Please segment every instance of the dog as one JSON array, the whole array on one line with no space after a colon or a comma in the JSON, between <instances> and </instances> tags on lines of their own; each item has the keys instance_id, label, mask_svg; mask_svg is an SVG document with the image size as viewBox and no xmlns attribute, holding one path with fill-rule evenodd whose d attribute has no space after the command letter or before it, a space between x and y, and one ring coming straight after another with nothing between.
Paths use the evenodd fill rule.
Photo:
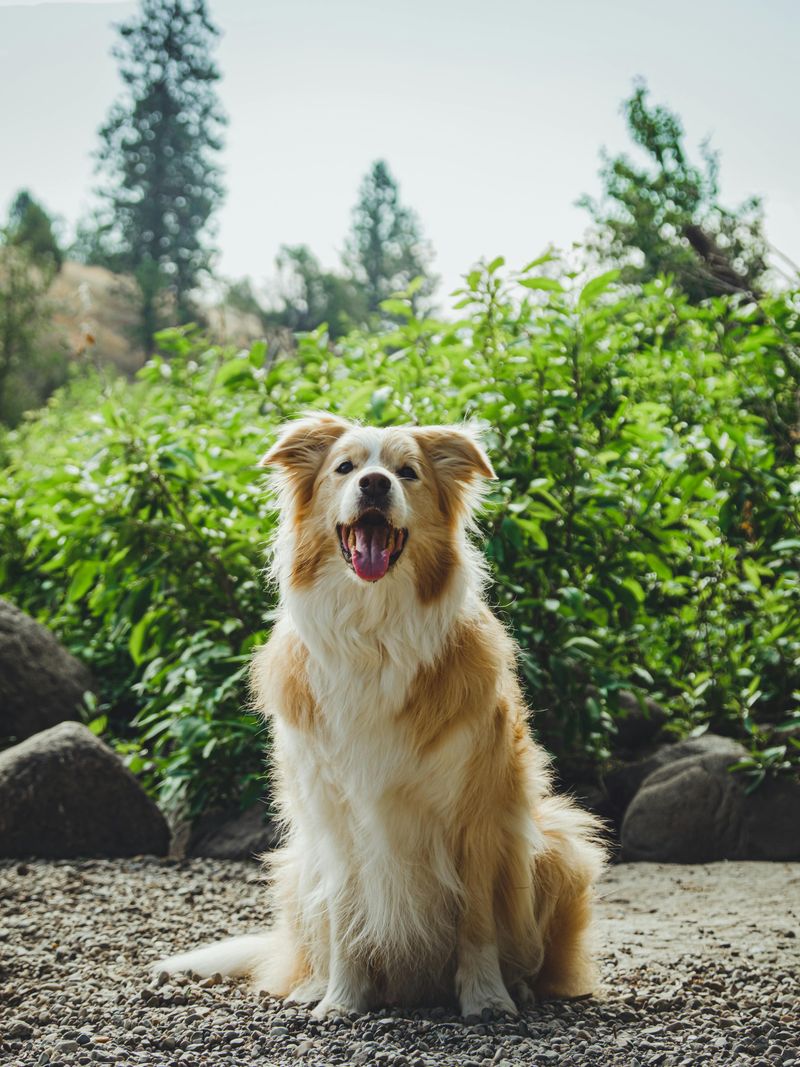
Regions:
<instances>
[{"instance_id":1,"label":"dog","mask_svg":"<svg viewBox=\"0 0 800 1067\"><path fill-rule=\"evenodd\" d=\"M271 567L280 590L279 619L253 662L252 679L256 705L272 725L273 783L285 832L282 846L268 857L274 926L263 935L236 938L157 963L155 970L248 976L260 991L313 1007L317 1019L360 1013L380 1004L411 1005L456 1000L464 1017L515 1012L538 995L576 997L595 989L590 935L593 889L605 862L598 822L567 798L553 795L547 756L532 738L515 668L516 646L485 603L486 569L471 535L483 484L496 476L485 450L468 426L366 427L323 413L289 423L261 462L273 470L280 511Z\"/></svg>"}]
</instances>

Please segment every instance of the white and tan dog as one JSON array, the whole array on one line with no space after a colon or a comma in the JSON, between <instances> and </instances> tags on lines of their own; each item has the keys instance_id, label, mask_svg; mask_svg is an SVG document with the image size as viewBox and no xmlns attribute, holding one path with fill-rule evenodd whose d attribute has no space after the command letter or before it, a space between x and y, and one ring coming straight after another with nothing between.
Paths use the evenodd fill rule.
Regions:
<instances>
[{"instance_id":1,"label":"white and tan dog","mask_svg":"<svg viewBox=\"0 0 800 1067\"><path fill-rule=\"evenodd\" d=\"M293 1001L316 1004L316 1017L363 1011L375 1004L448 1000L455 991L464 1016L487 1010L510 1012L535 994L572 996L588 993L595 983L588 945L592 891L604 863L594 820L566 799L552 795L546 755L532 740L515 672L515 647L485 603L482 558L467 536L482 481L494 477L490 461L470 431L454 427L367 428L319 414L288 425L262 463L276 469L281 512L273 567L281 592L280 620L254 662L253 681L258 708L272 722L274 781L286 833L283 846L269 858L275 926L263 936L240 937L161 962L156 969L249 975L258 988Z\"/></svg>"}]
</instances>

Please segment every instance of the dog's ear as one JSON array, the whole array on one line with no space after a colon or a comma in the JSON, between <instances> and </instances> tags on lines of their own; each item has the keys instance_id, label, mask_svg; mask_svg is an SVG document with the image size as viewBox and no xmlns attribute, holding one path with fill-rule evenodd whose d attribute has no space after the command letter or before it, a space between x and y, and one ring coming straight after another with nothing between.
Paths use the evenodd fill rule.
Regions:
<instances>
[{"instance_id":1,"label":"dog's ear","mask_svg":"<svg viewBox=\"0 0 800 1067\"><path fill-rule=\"evenodd\" d=\"M259 466L266 467L276 466L291 470L317 470L328 451L339 437L350 428L350 424L342 419L324 412L310 413L299 419L287 424L281 429L278 439L259 462Z\"/></svg>"},{"instance_id":2,"label":"dog's ear","mask_svg":"<svg viewBox=\"0 0 800 1067\"><path fill-rule=\"evenodd\" d=\"M280 432L278 439L260 461L260 466L279 468L274 480L274 488L281 494L285 494L298 505L306 505L311 501L317 476L327 453L339 437L352 427L347 421L326 413L311 413L286 425Z\"/></svg>"},{"instance_id":3,"label":"dog's ear","mask_svg":"<svg viewBox=\"0 0 800 1067\"><path fill-rule=\"evenodd\" d=\"M481 443L476 429L468 425L462 426L430 426L414 428L413 433L423 450L429 458L440 476L462 482L470 482L478 478L494 480L497 476Z\"/></svg>"}]
</instances>

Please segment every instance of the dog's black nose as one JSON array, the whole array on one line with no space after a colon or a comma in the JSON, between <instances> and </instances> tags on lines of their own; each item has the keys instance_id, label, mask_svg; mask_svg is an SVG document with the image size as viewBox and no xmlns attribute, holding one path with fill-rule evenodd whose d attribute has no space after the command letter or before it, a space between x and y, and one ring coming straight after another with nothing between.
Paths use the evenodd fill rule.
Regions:
<instances>
[{"instance_id":1,"label":"dog's black nose","mask_svg":"<svg viewBox=\"0 0 800 1067\"><path fill-rule=\"evenodd\" d=\"M372 500L379 500L387 496L391 487L390 481L388 477L378 472L366 474L359 479L359 484L363 496Z\"/></svg>"}]
</instances>

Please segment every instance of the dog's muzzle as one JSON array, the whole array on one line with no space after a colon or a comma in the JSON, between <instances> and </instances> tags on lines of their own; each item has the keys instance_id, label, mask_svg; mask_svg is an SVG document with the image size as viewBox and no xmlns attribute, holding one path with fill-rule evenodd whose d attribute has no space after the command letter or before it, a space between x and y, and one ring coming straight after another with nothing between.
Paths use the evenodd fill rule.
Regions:
<instances>
[{"instance_id":1,"label":"dog's muzzle","mask_svg":"<svg viewBox=\"0 0 800 1067\"><path fill-rule=\"evenodd\" d=\"M377 581L385 576L389 569L400 557L408 540L408 531L392 525L383 513L377 510L370 510L363 513L351 524L341 524L336 527L343 556L359 578L371 582Z\"/></svg>"}]
</instances>

